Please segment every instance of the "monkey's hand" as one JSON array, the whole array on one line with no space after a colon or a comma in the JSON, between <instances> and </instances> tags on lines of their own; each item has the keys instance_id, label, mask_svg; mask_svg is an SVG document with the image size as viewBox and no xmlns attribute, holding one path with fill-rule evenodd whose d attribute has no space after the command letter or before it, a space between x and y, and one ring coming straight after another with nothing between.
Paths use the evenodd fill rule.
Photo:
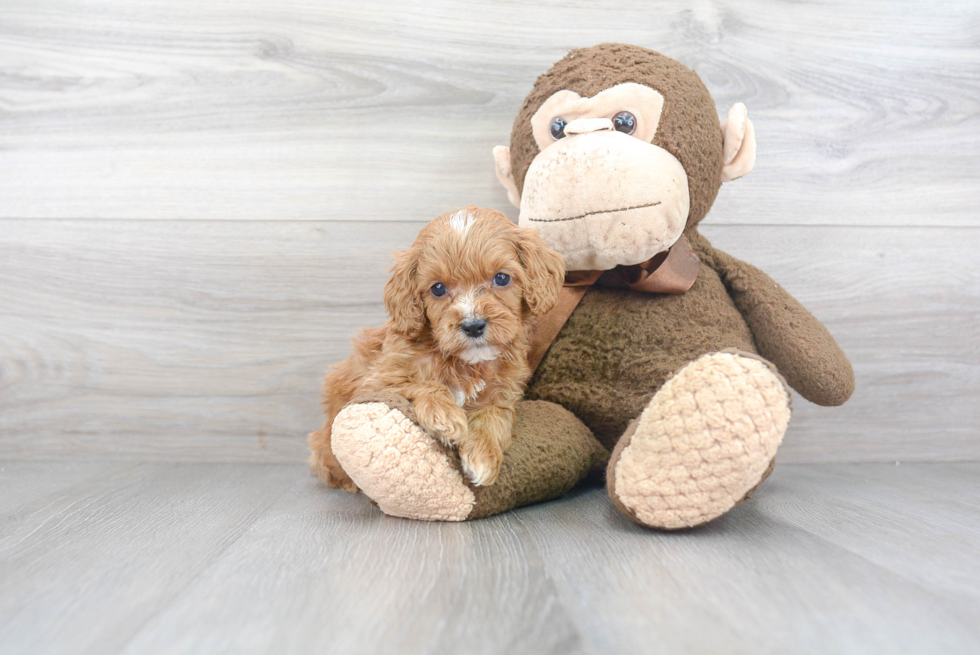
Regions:
<instances>
[{"instance_id":1,"label":"monkey's hand","mask_svg":"<svg viewBox=\"0 0 980 655\"><path fill-rule=\"evenodd\" d=\"M695 249L704 262L719 274L737 307L751 329L760 354L772 362L790 385L806 399L819 405L832 406L843 404L853 393L855 382L852 366L826 327L783 288L764 272L713 247L698 234Z\"/></svg>"}]
</instances>

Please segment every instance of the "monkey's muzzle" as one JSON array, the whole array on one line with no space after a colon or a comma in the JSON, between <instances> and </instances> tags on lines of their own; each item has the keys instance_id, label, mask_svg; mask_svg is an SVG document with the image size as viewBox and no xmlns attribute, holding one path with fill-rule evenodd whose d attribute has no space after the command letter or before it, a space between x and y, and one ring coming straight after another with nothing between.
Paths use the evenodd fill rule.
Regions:
<instances>
[{"instance_id":1,"label":"monkey's muzzle","mask_svg":"<svg viewBox=\"0 0 980 655\"><path fill-rule=\"evenodd\" d=\"M564 253L568 270L606 270L619 265L633 265L647 260L671 246L680 236L686 224L690 206L687 175L679 161L665 149L618 132L600 131L569 136L557 141L536 156L526 174L521 202L519 224L536 228L549 246Z\"/></svg>"}]
</instances>

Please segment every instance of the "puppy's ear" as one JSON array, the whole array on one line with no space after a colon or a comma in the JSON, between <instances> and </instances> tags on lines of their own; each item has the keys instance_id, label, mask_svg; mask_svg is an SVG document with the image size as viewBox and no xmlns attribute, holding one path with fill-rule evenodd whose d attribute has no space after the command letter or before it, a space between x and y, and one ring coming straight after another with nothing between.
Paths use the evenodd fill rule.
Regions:
<instances>
[{"instance_id":1,"label":"puppy's ear","mask_svg":"<svg viewBox=\"0 0 980 655\"><path fill-rule=\"evenodd\" d=\"M532 228L517 228L518 238L517 246L521 262L526 272L526 279L524 292L525 301L533 315L538 316L551 310L557 302L558 295L563 285L566 270L563 257L546 245L537 231Z\"/></svg>"},{"instance_id":2,"label":"puppy's ear","mask_svg":"<svg viewBox=\"0 0 980 655\"><path fill-rule=\"evenodd\" d=\"M425 316L423 304L418 294L416 283L418 260L417 252L413 249L403 252L395 252L396 262L392 269L392 275L386 284L384 291L384 305L391 319L392 328L397 332L412 337L419 336L424 326Z\"/></svg>"}]
</instances>

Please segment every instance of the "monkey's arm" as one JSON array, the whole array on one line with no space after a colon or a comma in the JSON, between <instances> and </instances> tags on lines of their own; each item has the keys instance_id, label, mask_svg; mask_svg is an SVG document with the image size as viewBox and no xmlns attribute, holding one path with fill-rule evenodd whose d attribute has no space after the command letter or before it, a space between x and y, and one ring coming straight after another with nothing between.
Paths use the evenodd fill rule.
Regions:
<instances>
[{"instance_id":1,"label":"monkey's arm","mask_svg":"<svg viewBox=\"0 0 980 655\"><path fill-rule=\"evenodd\" d=\"M764 272L711 246L707 239L696 233L689 236L692 246L703 262L718 273L753 334L760 354L774 363L787 382L807 400L823 406L834 406L842 404L853 394L855 383L852 366L825 326L821 323L793 297Z\"/></svg>"}]
</instances>

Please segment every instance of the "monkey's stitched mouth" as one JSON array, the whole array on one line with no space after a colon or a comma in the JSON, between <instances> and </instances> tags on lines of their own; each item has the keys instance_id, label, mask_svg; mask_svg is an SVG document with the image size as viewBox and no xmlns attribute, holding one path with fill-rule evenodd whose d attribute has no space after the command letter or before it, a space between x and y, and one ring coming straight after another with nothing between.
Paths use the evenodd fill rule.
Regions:
<instances>
[{"instance_id":1,"label":"monkey's stitched mouth","mask_svg":"<svg viewBox=\"0 0 980 655\"><path fill-rule=\"evenodd\" d=\"M600 210L589 212L576 216L564 218L545 219L533 218L526 219L531 222L560 222L576 220L595 215L602 214L609 214L657 206L661 204L661 201L655 202L616 209L608 210Z\"/></svg>"}]
</instances>

